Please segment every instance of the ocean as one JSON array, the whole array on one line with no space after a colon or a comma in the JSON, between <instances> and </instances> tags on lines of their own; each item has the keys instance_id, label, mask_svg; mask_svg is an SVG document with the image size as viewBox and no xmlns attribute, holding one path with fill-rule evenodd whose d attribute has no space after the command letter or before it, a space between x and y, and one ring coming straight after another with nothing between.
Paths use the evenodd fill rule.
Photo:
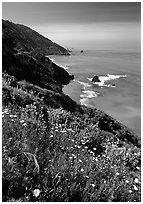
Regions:
<instances>
[{"instance_id":1,"label":"ocean","mask_svg":"<svg viewBox=\"0 0 143 204\"><path fill-rule=\"evenodd\" d=\"M49 56L55 63L61 66L69 72L70 74L74 74L75 78L70 84L64 86L63 90L65 94L69 96L78 103L91 107L97 108L105 112L132 130L140 137L141 135L141 53L133 51L123 51L101 50L84 50L82 54L79 50L74 50L70 56ZM92 82L92 79L96 74L99 78L100 82Z\"/></svg>"}]
</instances>

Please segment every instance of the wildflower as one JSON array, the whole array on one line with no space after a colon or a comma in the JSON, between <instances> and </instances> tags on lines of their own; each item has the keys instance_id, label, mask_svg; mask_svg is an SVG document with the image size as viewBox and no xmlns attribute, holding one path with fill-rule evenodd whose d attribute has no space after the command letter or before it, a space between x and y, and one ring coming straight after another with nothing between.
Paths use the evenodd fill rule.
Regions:
<instances>
[{"instance_id":1,"label":"wildflower","mask_svg":"<svg viewBox=\"0 0 143 204\"><path fill-rule=\"evenodd\" d=\"M13 138L11 136L9 139L9 142L12 141Z\"/></svg>"},{"instance_id":2,"label":"wildflower","mask_svg":"<svg viewBox=\"0 0 143 204\"><path fill-rule=\"evenodd\" d=\"M98 161L98 159L99 158L95 157L95 161Z\"/></svg>"},{"instance_id":3,"label":"wildflower","mask_svg":"<svg viewBox=\"0 0 143 204\"><path fill-rule=\"evenodd\" d=\"M92 187L95 187L95 184L91 184Z\"/></svg>"},{"instance_id":4,"label":"wildflower","mask_svg":"<svg viewBox=\"0 0 143 204\"><path fill-rule=\"evenodd\" d=\"M133 186L135 191L138 191L138 189L134 184Z\"/></svg>"},{"instance_id":5,"label":"wildflower","mask_svg":"<svg viewBox=\"0 0 143 204\"><path fill-rule=\"evenodd\" d=\"M81 162L83 161L79 159L79 162Z\"/></svg>"},{"instance_id":6,"label":"wildflower","mask_svg":"<svg viewBox=\"0 0 143 204\"><path fill-rule=\"evenodd\" d=\"M67 127L67 131L71 131L72 132L73 131L70 127L69 130Z\"/></svg>"},{"instance_id":7,"label":"wildflower","mask_svg":"<svg viewBox=\"0 0 143 204\"><path fill-rule=\"evenodd\" d=\"M98 149L97 148L93 148L94 151Z\"/></svg>"},{"instance_id":8,"label":"wildflower","mask_svg":"<svg viewBox=\"0 0 143 204\"><path fill-rule=\"evenodd\" d=\"M8 157L8 161L9 165L13 165L15 163L14 158L12 158Z\"/></svg>"},{"instance_id":9,"label":"wildflower","mask_svg":"<svg viewBox=\"0 0 143 204\"><path fill-rule=\"evenodd\" d=\"M8 111L8 109L5 109L4 112L7 113Z\"/></svg>"},{"instance_id":10,"label":"wildflower","mask_svg":"<svg viewBox=\"0 0 143 204\"><path fill-rule=\"evenodd\" d=\"M75 158L77 157L73 154L71 155Z\"/></svg>"},{"instance_id":11,"label":"wildflower","mask_svg":"<svg viewBox=\"0 0 143 204\"><path fill-rule=\"evenodd\" d=\"M21 119L20 123L24 123L26 121L22 120Z\"/></svg>"},{"instance_id":12,"label":"wildflower","mask_svg":"<svg viewBox=\"0 0 143 204\"><path fill-rule=\"evenodd\" d=\"M35 189L33 192L33 195L36 197L38 197L40 193L40 190L39 189Z\"/></svg>"},{"instance_id":13,"label":"wildflower","mask_svg":"<svg viewBox=\"0 0 143 204\"><path fill-rule=\"evenodd\" d=\"M90 154L93 154L94 156L94 152L93 152L89 150Z\"/></svg>"},{"instance_id":14,"label":"wildflower","mask_svg":"<svg viewBox=\"0 0 143 204\"><path fill-rule=\"evenodd\" d=\"M139 179L137 178L136 177L134 181L136 182L134 183L137 183L139 182Z\"/></svg>"},{"instance_id":15,"label":"wildflower","mask_svg":"<svg viewBox=\"0 0 143 204\"><path fill-rule=\"evenodd\" d=\"M132 193L132 190L129 190L129 193Z\"/></svg>"},{"instance_id":16,"label":"wildflower","mask_svg":"<svg viewBox=\"0 0 143 204\"><path fill-rule=\"evenodd\" d=\"M24 123L21 125L25 126L28 124Z\"/></svg>"},{"instance_id":17,"label":"wildflower","mask_svg":"<svg viewBox=\"0 0 143 204\"><path fill-rule=\"evenodd\" d=\"M136 169L140 170L140 167L137 166Z\"/></svg>"},{"instance_id":18,"label":"wildflower","mask_svg":"<svg viewBox=\"0 0 143 204\"><path fill-rule=\"evenodd\" d=\"M129 183L129 181L127 180L124 182Z\"/></svg>"},{"instance_id":19,"label":"wildflower","mask_svg":"<svg viewBox=\"0 0 143 204\"><path fill-rule=\"evenodd\" d=\"M120 175L118 172L116 174L117 176Z\"/></svg>"},{"instance_id":20,"label":"wildflower","mask_svg":"<svg viewBox=\"0 0 143 204\"><path fill-rule=\"evenodd\" d=\"M51 135L50 134L50 138L53 138L55 136Z\"/></svg>"},{"instance_id":21,"label":"wildflower","mask_svg":"<svg viewBox=\"0 0 143 204\"><path fill-rule=\"evenodd\" d=\"M15 115L10 115L11 118L18 117Z\"/></svg>"},{"instance_id":22,"label":"wildflower","mask_svg":"<svg viewBox=\"0 0 143 204\"><path fill-rule=\"evenodd\" d=\"M62 130L61 133L66 133L66 130Z\"/></svg>"},{"instance_id":23,"label":"wildflower","mask_svg":"<svg viewBox=\"0 0 143 204\"><path fill-rule=\"evenodd\" d=\"M88 147L87 146L83 147L87 149Z\"/></svg>"},{"instance_id":24,"label":"wildflower","mask_svg":"<svg viewBox=\"0 0 143 204\"><path fill-rule=\"evenodd\" d=\"M85 171L83 170L85 169L81 168L81 172Z\"/></svg>"}]
</instances>

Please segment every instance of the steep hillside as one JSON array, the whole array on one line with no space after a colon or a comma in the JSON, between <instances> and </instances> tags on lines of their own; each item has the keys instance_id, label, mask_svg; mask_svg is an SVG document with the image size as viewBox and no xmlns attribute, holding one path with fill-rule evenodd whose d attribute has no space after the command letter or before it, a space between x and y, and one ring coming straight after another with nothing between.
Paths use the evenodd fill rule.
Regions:
<instances>
[{"instance_id":1,"label":"steep hillside","mask_svg":"<svg viewBox=\"0 0 143 204\"><path fill-rule=\"evenodd\" d=\"M50 55L52 54L57 55L55 54L62 55L69 55L69 53L66 49L59 45L46 38L30 28L26 26L18 24L15 24L11 22L3 20L2 23L2 30L3 34L10 35L10 37L13 37L16 45L16 50L19 51L23 50L23 49L28 52L36 52L40 53L44 55Z\"/></svg>"},{"instance_id":2,"label":"steep hillside","mask_svg":"<svg viewBox=\"0 0 143 204\"><path fill-rule=\"evenodd\" d=\"M28 33L24 38L20 33L21 27L8 22L9 26L3 20L3 60L2 64L3 68L2 80L2 127L3 131L2 142L3 189L2 196L3 201L12 201L27 202L31 201L48 202L119 202L136 202L141 201L141 163L140 140L132 131L105 113L97 109L92 109L78 104L62 92L62 86L70 82L73 77L64 70L52 62L39 50L37 45L34 53L32 46L22 43L28 41L34 36L28 37ZM13 30L16 26L17 32L20 27L19 34Z\"/></svg>"},{"instance_id":3,"label":"steep hillside","mask_svg":"<svg viewBox=\"0 0 143 204\"><path fill-rule=\"evenodd\" d=\"M36 84L44 88L44 87L55 91L62 92L62 85L68 84L70 80L74 78L73 76L69 75L66 71L55 64L47 57L44 56L50 53L48 53L49 46L55 46L59 54L61 49L63 54L68 52L63 48L58 45L54 44L49 40L45 38L29 28L22 25L17 25L8 21L3 20L2 27L2 57L3 65L2 70L14 76L19 80L23 80L24 79L34 84ZM56 50L53 54L57 54Z\"/></svg>"}]
</instances>

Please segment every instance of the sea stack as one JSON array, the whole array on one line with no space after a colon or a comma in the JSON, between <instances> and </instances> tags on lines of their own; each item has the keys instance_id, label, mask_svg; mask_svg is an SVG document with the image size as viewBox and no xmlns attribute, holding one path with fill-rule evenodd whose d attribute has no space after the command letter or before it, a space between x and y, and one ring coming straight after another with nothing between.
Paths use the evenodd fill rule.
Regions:
<instances>
[{"instance_id":1,"label":"sea stack","mask_svg":"<svg viewBox=\"0 0 143 204\"><path fill-rule=\"evenodd\" d=\"M96 75L94 77L93 75L92 82L102 82L98 79L100 78Z\"/></svg>"}]
</instances>

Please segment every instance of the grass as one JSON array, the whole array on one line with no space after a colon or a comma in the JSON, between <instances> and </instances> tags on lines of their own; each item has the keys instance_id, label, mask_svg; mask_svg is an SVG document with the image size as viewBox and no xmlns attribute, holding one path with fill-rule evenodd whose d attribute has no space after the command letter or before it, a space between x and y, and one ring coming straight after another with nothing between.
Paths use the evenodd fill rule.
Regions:
<instances>
[{"instance_id":1,"label":"grass","mask_svg":"<svg viewBox=\"0 0 143 204\"><path fill-rule=\"evenodd\" d=\"M36 100L33 93L33 101L29 104L22 106L17 105L17 103L3 103L2 117L3 137L2 147L3 153L3 184L2 188L3 192L3 201L23 201L27 202L31 201L50 202L99 202L117 202L137 202L141 201L141 174L140 163L141 159L140 148L129 142L124 140L116 135L102 129L95 115L81 114L78 112L73 113L60 108L52 108L46 105L41 101ZM17 92L21 91L17 87ZM6 82L5 85L10 88Z\"/></svg>"}]
</instances>

